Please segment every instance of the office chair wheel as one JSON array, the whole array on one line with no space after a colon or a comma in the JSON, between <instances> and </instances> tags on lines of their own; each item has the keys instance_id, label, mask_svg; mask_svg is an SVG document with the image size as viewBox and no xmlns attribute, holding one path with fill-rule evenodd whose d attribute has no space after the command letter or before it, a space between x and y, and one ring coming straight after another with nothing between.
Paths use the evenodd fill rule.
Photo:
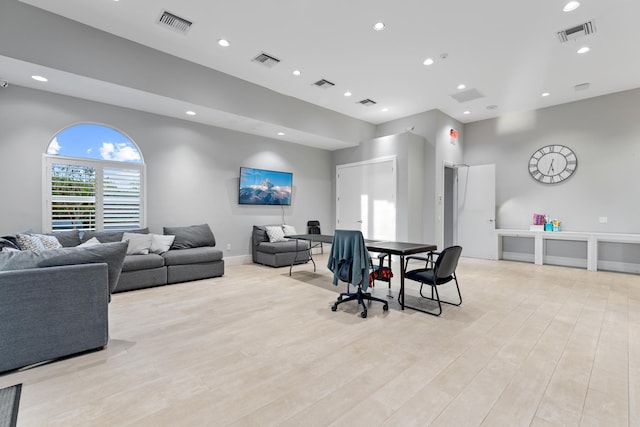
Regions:
<instances>
[{"instance_id":1,"label":"office chair wheel","mask_svg":"<svg viewBox=\"0 0 640 427\"><path fill-rule=\"evenodd\" d=\"M383 307L383 311L388 311L388 304L384 304Z\"/></svg>"},{"instance_id":2,"label":"office chair wheel","mask_svg":"<svg viewBox=\"0 0 640 427\"><path fill-rule=\"evenodd\" d=\"M337 309L337 304L334 304L331 308L331 310L335 312Z\"/></svg>"},{"instance_id":3,"label":"office chair wheel","mask_svg":"<svg viewBox=\"0 0 640 427\"><path fill-rule=\"evenodd\" d=\"M365 311L361 312L361 316L362 318L366 318L367 317L367 313L368 312Z\"/></svg>"}]
</instances>

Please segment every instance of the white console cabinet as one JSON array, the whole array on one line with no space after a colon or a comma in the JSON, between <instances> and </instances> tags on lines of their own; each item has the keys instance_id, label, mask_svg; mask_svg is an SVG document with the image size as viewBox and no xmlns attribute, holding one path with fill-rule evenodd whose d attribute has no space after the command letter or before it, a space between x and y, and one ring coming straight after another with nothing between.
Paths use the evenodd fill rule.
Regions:
<instances>
[{"instance_id":1,"label":"white console cabinet","mask_svg":"<svg viewBox=\"0 0 640 427\"><path fill-rule=\"evenodd\" d=\"M545 244L547 240L560 240L582 242L586 243L586 268L591 271L598 271L598 255L599 243L607 243L640 244L640 234L625 234L605 233L583 232L553 232L507 229L496 229L497 241L497 250L496 259L503 259L503 237L528 238L534 240L533 263L540 265L545 264ZM620 271L637 273L639 271L629 271L629 269L622 268ZM640 258L637 263L640 265ZM619 264L624 265L621 261Z\"/></svg>"}]
</instances>

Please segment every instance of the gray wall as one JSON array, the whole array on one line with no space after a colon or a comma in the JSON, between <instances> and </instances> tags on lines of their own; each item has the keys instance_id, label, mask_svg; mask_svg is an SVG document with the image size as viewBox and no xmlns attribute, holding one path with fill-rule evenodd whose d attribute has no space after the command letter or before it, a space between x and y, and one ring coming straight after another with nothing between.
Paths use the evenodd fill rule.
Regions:
<instances>
[{"instance_id":1,"label":"gray wall","mask_svg":"<svg viewBox=\"0 0 640 427\"><path fill-rule=\"evenodd\" d=\"M444 204L444 166L462 163L464 146L463 141L464 130L462 124L438 110L433 110L377 125L376 134L380 137L361 143L358 147L335 150L333 158L334 165L368 160L389 155L398 155L398 211L399 230L406 229L406 233L398 234L398 238L413 241L435 242L439 247L443 247L444 230L443 226ZM420 138L423 149L406 143L402 135L407 135ZM456 143L452 144L449 137L450 128L458 129L460 135ZM411 212L401 210L410 205ZM420 226L411 225L420 220Z\"/></svg>"},{"instance_id":2,"label":"gray wall","mask_svg":"<svg viewBox=\"0 0 640 427\"><path fill-rule=\"evenodd\" d=\"M560 220L564 231L585 231L627 233L640 233L640 201L635 189L640 179L640 121L637 116L640 109L640 88L577 102L465 125L464 162L470 164L496 163L497 228L528 229L533 213L543 213ZM576 173L562 184L544 185L534 181L528 173L527 165L532 152L547 144L563 144L573 149L579 159ZM599 217L607 217L608 221L605 225L599 222Z\"/></svg>"},{"instance_id":3,"label":"gray wall","mask_svg":"<svg viewBox=\"0 0 640 427\"><path fill-rule=\"evenodd\" d=\"M16 0L2 0L0 13L0 55L94 79L136 89L153 94L168 97L217 111L222 111L262 122L277 124L283 128L308 133L343 142L343 146L349 146L374 136L375 126L371 124L292 97L287 96L218 71L164 53L31 6ZM188 44L188 37L180 40Z\"/></svg>"},{"instance_id":4,"label":"gray wall","mask_svg":"<svg viewBox=\"0 0 640 427\"><path fill-rule=\"evenodd\" d=\"M315 219L328 224L333 213L330 201L332 192L331 153L327 151L141 112L15 86L0 90L0 234L29 230L40 231L42 222L42 156L54 135L65 127L82 122L96 122L111 126L131 137L142 151L147 169L147 224L153 232L162 233L162 226L179 226L206 222L211 225L220 248L225 249L228 242L233 246L231 251L225 251L225 256L248 254L252 224L278 224L284 222L293 225L301 232L306 230L306 220ZM272 206L262 207L237 205L239 166L246 166L294 172L293 205L283 208Z\"/></svg>"},{"instance_id":5,"label":"gray wall","mask_svg":"<svg viewBox=\"0 0 640 427\"><path fill-rule=\"evenodd\" d=\"M426 159L434 156L426 153L434 148L421 137L411 133L405 132L399 134L376 138L362 143L357 147L343 149L334 151L332 157L333 179L333 209L332 224L335 224L335 172L336 166L381 158L395 156L397 160L397 193L396 238L405 241L412 241L421 240L424 234L425 220L423 213L424 199L433 192L428 189L426 175L431 170L431 166L425 167Z\"/></svg>"}]
</instances>

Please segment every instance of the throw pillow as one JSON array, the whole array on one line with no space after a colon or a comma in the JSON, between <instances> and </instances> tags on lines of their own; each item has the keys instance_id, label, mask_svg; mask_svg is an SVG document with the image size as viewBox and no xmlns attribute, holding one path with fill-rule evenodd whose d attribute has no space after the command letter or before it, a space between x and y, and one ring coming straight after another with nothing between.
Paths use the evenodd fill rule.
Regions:
<instances>
[{"instance_id":1,"label":"throw pillow","mask_svg":"<svg viewBox=\"0 0 640 427\"><path fill-rule=\"evenodd\" d=\"M161 254L168 251L175 240L175 236L171 235L164 235L152 234L152 240L150 249L150 253Z\"/></svg>"},{"instance_id":2,"label":"throw pillow","mask_svg":"<svg viewBox=\"0 0 640 427\"><path fill-rule=\"evenodd\" d=\"M101 243L96 237L92 237L92 238L76 246L77 247L88 247L98 245L102 244Z\"/></svg>"},{"instance_id":3,"label":"throw pillow","mask_svg":"<svg viewBox=\"0 0 640 427\"><path fill-rule=\"evenodd\" d=\"M127 248L127 242L116 242L87 247L62 248L44 251L39 253L31 251L9 252L8 253L0 252L0 271L18 270L34 268L93 263L106 263L108 266L108 280L110 294L114 290L119 279Z\"/></svg>"},{"instance_id":4,"label":"throw pillow","mask_svg":"<svg viewBox=\"0 0 640 427\"><path fill-rule=\"evenodd\" d=\"M19 250L15 236L7 236L3 237L0 237L0 248L2 248L7 247L7 248Z\"/></svg>"},{"instance_id":5,"label":"throw pillow","mask_svg":"<svg viewBox=\"0 0 640 427\"><path fill-rule=\"evenodd\" d=\"M286 224L282 226L284 233L285 236L289 236L298 234L294 226L288 225L286 225Z\"/></svg>"},{"instance_id":6,"label":"throw pillow","mask_svg":"<svg viewBox=\"0 0 640 427\"><path fill-rule=\"evenodd\" d=\"M122 241L128 241L127 255L144 255L148 254L152 243L152 234L144 234L123 232Z\"/></svg>"},{"instance_id":7,"label":"throw pillow","mask_svg":"<svg viewBox=\"0 0 640 427\"><path fill-rule=\"evenodd\" d=\"M62 245L55 236L39 234L34 234L31 236L37 237L41 242L45 248L46 249L57 249L62 247Z\"/></svg>"},{"instance_id":8,"label":"throw pillow","mask_svg":"<svg viewBox=\"0 0 640 427\"><path fill-rule=\"evenodd\" d=\"M202 224L183 227L163 227L163 235L174 235L175 239L170 249L181 249L211 246L215 246L216 242L213 234L208 224Z\"/></svg>"},{"instance_id":9,"label":"throw pillow","mask_svg":"<svg viewBox=\"0 0 640 427\"><path fill-rule=\"evenodd\" d=\"M31 235L23 234L18 234L17 237L18 245L21 250L30 250L36 252L42 251L46 249L41 240L37 237Z\"/></svg>"},{"instance_id":10,"label":"throw pillow","mask_svg":"<svg viewBox=\"0 0 640 427\"><path fill-rule=\"evenodd\" d=\"M284 232L282 227L280 226L266 226L265 229L266 227L267 234L269 238L269 241L273 243L276 242L283 242L288 240L284 237Z\"/></svg>"}]
</instances>

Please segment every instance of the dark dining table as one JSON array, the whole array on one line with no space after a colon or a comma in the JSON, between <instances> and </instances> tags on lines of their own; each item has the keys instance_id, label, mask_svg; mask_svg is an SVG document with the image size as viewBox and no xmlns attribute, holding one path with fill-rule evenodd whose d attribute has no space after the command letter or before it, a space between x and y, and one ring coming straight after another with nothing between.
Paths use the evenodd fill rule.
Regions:
<instances>
[{"instance_id":1,"label":"dark dining table","mask_svg":"<svg viewBox=\"0 0 640 427\"><path fill-rule=\"evenodd\" d=\"M404 286L405 276L404 272L405 268L404 264L406 256L421 253L429 252L437 250L437 245L426 243L418 243L365 239L365 245L369 251L388 254L390 256L395 255L400 257L400 290L398 300L403 311L404 309ZM333 239L333 235L311 234L304 234L300 235L292 235L287 237L295 239L310 241L312 248L314 242L319 243L332 243ZM305 248L299 251L311 251L305 244ZM316 266L311 255L310 254L314 267L315 272ZM290 276L293 265L293 261L290 270Z\"/></svg>"}]
</instances>

